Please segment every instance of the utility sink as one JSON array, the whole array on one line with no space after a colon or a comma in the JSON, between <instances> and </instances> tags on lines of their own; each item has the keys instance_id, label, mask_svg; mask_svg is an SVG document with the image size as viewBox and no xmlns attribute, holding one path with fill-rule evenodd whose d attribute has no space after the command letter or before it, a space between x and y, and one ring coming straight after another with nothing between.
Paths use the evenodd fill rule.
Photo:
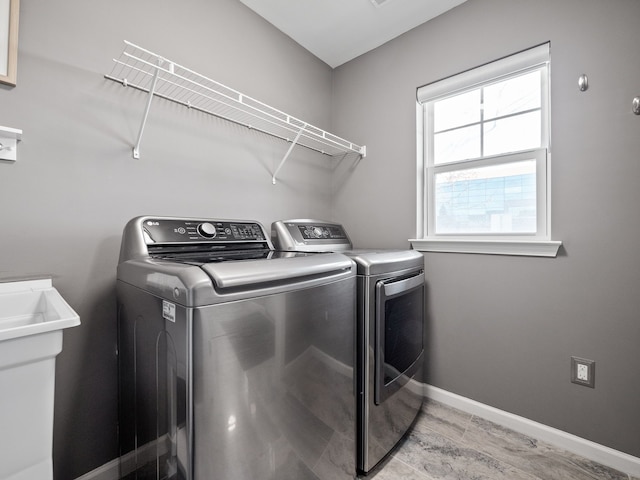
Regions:
<instances>
[{"instance_id":1,"label":"utility sink","mask_svg":"<svg viewBox=\"0 0 640 480\"><path fill-rule=\"evenodd\" d=\"M58 330L79 325L80 321L78 316L64 300L58 292L52 285L51 279L40 279L36 280L14 281L0 284L0 341Z\"/></svg>"},{"instance_id":2,"label":"utility sink","mask_svg":"<svg viewBox=\"0 0 640 480\"><path fill-rule=\"evenodd\" d=\"M55 359L62 349L63 329L79 325L81 320L52 285L51 279L26 280L0 280L0 393L0 423L2 430L0 437L0 478L4 480L49 480L53 479L52 462L54 389L55 385Z\"/></svg>"}]
</instances>

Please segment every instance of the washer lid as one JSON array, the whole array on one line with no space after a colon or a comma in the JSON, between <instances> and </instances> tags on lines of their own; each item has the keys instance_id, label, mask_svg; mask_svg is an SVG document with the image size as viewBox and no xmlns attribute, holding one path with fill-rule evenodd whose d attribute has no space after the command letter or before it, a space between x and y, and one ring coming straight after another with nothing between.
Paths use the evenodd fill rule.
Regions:
<instances>
[{"instance_id":1,"label":"washer lid","mask_svg":"<svg viewBox=\"0 0 640 480\"><path fill-rule=\"evenodd\" d=\"M201 268L210 276L218 289L259 288L276 284L296 283L309 279L329 276L352 270L353 262L346 256L335 253L310 254L291 252L276 252L276 256L270 260L250 260L203 264Z\"/></svg>"}]
</instances>

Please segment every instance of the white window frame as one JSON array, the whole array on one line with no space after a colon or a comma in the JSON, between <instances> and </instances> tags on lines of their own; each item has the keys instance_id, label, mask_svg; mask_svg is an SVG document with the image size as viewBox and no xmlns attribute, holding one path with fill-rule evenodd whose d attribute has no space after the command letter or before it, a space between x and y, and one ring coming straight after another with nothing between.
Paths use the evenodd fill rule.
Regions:
<instances>
[{"instance_id":1,"label":"white window frame","mask_svg":"<svg viewBox=\"0 0 640 480\"><path fill-rule=\"evenodd\" d=\"M533 48L424 86L417 89L417 208L417 238L409 240L414 248L422 251L437 252L458 252L515 255L556 256L561 242L551 240L550 215L550 108L549 93L550 47L548 43ZM443 164L434 165L429 141L433 134L433 120L430 116L431 108L426 106L431 102L533 70L540 70L542 79L541 113L542 131L542 146L535 149ZM524 159L536 160L537 233L533 234L435 234L434 179L438 172L510 163Z\"/></svg>"}]
</instances>

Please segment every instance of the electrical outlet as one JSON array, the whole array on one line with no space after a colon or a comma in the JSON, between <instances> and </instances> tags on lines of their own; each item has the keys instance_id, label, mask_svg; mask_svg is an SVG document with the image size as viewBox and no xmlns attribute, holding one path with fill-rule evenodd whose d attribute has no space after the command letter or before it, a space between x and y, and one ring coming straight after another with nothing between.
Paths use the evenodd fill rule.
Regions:
<instances>
[{"instance_id":1,"label":"electrical outlet","mask_svg":"<svg viewBox=\"0 0 640 480\"><path fill-rule=\"evenodd\" d=\"M571 382L593 388L595 388L595 361L571 356Z\"/></svg>"},{"instance_id":2,"label":"electrical outlet","mask_svg":"<svg viewBox=\"0 0 640 480\"><path fill-rule=\"evenodd\" d=\"M577 365L577 379L582 381L587 382L589 381L588 368L588 366L584 364L578 362Z\"/></svg>"}]
</instances>

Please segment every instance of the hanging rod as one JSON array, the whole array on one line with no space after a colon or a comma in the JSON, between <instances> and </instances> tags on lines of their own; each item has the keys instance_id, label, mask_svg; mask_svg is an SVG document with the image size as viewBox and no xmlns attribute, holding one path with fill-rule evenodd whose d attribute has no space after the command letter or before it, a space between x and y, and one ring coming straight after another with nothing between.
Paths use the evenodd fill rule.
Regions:
<instances>
[{"instance_id":1,"label":"hanging rod","mask_svg":"<svg viewBox=\"0 0 640 480\"><path fill-rule=\"evenodd\" d=\"M307 123L176 63L125 40L125 48L118 59L113 59L114 63L112 70L105 78L147 93L148 97L136 144L133 150L133 158L139 158L141 141L153 97L155 96L281 139L292 143L273 175L271 182L275 183L277 174L287 160L294 146L298 145L331 156L349 153L356 153L362 157L366 157L366 147L358 145Z\"/></svg>"}]
</instances>

